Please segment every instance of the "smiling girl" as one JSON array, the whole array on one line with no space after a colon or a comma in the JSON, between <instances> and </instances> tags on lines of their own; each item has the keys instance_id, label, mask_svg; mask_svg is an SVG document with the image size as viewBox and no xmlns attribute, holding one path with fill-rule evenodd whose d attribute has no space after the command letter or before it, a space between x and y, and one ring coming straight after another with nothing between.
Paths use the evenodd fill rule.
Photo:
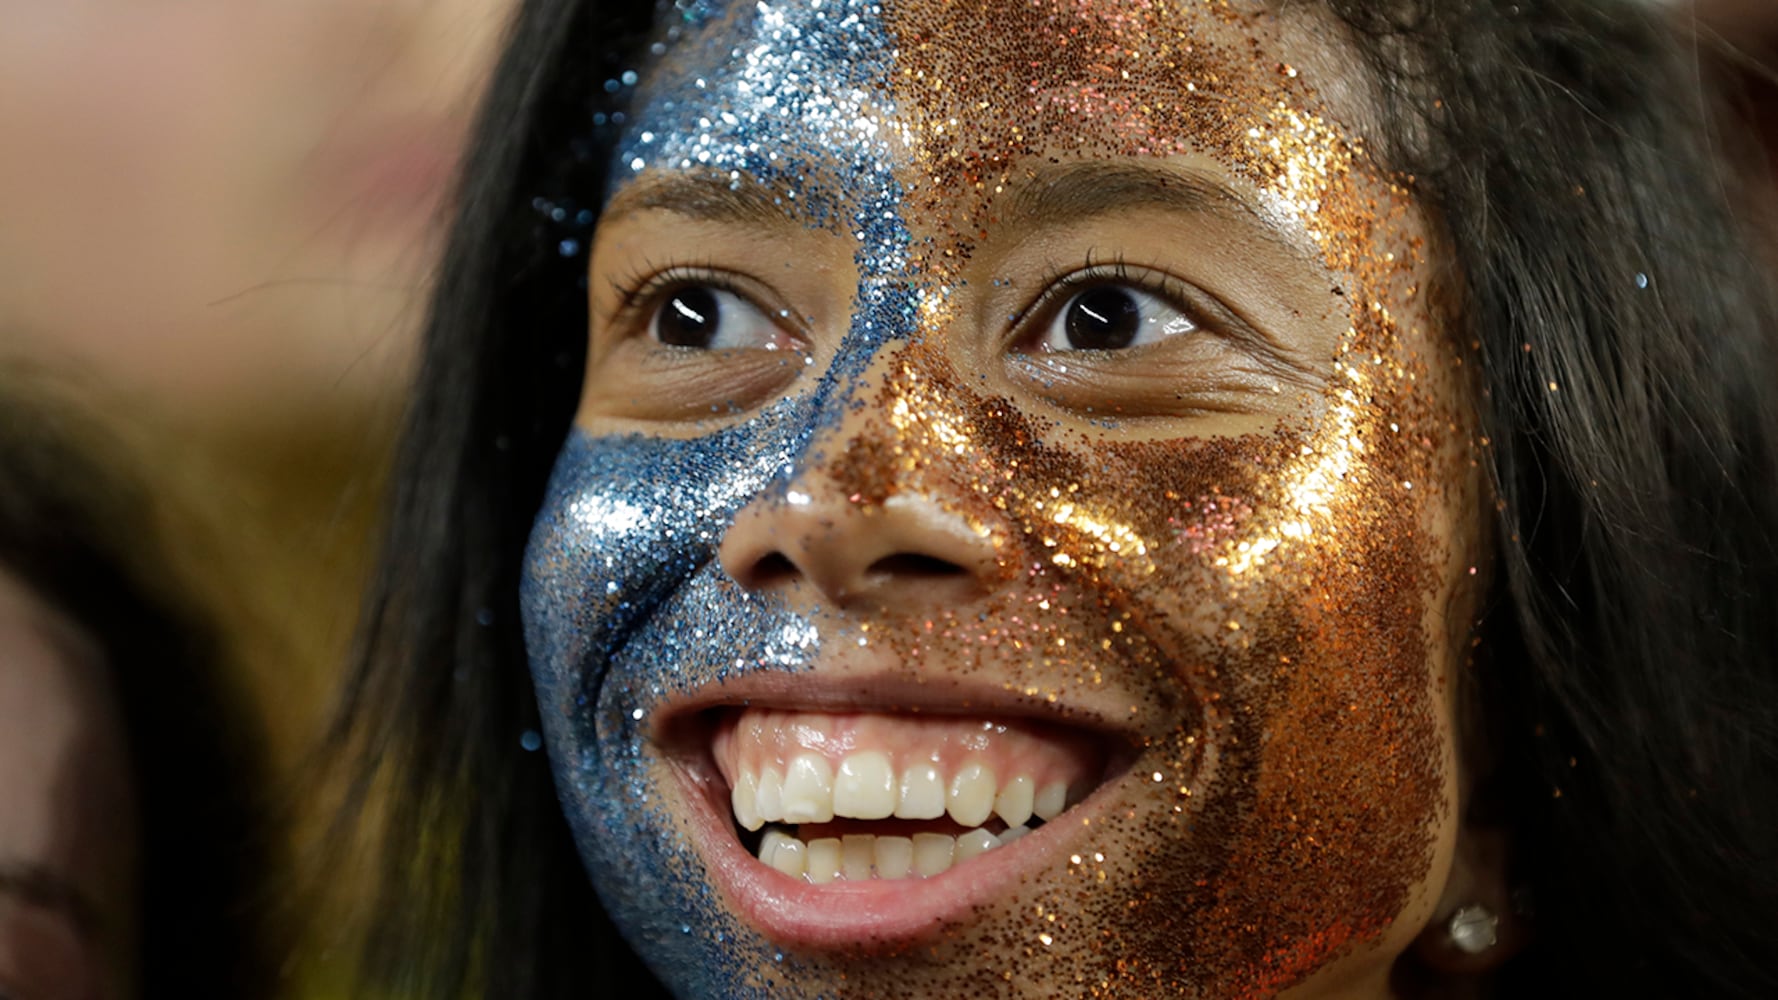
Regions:
<instances>
[{"instance_id":1,"label":"smiling girl","mask_svg":"<svg viewBox=\"0 0 1778 1000\"><path fill-rule=\"evenodd\" d=\"M617 974L580 959L601 912L679 996L1444 996L1605 990L1757 995L1775 898L1770 815L1772 529L1769 299L1686 99L1685 63L1654 14L1615 3L1348 5L796 2L684 5L652 28L572 3L529 7L497 90L436 313L383 585L341 743L412 790L393 812L391 884L437 886L436 862L461 866L441 897L446 947L384 954L388 967L515 996L586 995ZM593 64L628 27L647 40Z\"/></svg>"}]
</instances>

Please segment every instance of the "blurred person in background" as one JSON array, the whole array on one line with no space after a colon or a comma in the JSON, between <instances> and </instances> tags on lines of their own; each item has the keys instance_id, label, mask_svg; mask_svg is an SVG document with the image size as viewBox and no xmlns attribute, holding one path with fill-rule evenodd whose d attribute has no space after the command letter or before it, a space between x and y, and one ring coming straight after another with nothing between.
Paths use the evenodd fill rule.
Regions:
<instances>
[{"instance_id":1,"label":"blurred person in background","mask_svg":"<svg viewBox=\"0 0 1778 1000\"><path fill-rule=\"evenodd\" d=\"M0 0L0 323L0 358L21 359L69 379L145 473L147 490L135 515L162 528L170 546L157 571L192 594L216 620L223 654L246 675L275 776L289 775L304 753L351 631L389 443L403 403L415 329L460 148L512 6L509 0L184 0ZM349 922L292 914L326 930L302 952L291 993L325 990L326 963L353 940ZM300 799L287 838L300 847L319 817Z\"/></svg>"},{"instance_id":2,"label":"blurred person in background","mask_svg":"<svg viewBox=\"0 0 1778 1000\"><path fill-rule=\"evenodd\" d=\"M1693 4L1700 26L1719 43L1706 49L1728 65L1730 72L1739 78L1742 94L1740 109L1765 149L1767 162L1778 163L1778 0L1697 0Z\"/></svg>"},{"instance_id":3,"label":"blurred person in background","mask_svg":"<svg viewBox=\"0 0 1778 1000\"><path fill-rule=\"evenodd\" d=\"M127 996L227 998L267 996L270 946L264 897L274 875L257 800L263 788L255 729L199 615L169 594L155 537L143 522L143 499L114 466L121 457L96 448L97 434L48 398L22 398L16 379L0 380L0 804L0 996L12 1000L116 1000Z\"/></svg>"},{"instance_id":4,"label":"blurred person in background","mask_svg":"<svg viewBox=\"0 0 1778 1000\"><path fill-rule=\"evenodd\" d=\"M153 474L149 484L177 542L168 571L185 578L220 616L225 640L258 689L277 757L287 764L302 750L350 629L387 443L403 397L418 304L433 256L434 231L482 80L508 15L508 0L295 0L279 3L197 0L175 4L122 0L0 0L0 315L6 318L0 353L71 373Z\"/></svg>"}]
</instances>

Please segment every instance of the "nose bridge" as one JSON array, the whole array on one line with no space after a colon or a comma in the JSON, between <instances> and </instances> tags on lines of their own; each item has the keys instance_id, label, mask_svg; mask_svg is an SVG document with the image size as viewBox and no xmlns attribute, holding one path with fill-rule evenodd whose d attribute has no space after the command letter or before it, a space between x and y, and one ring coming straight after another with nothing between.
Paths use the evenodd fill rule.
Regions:
<instances>
[{"instance_id":1,"label":"nose bridge","mask_svg":"<svg viewBox=\"0 0 1778 1000\"><path fill-rule=\"evenodd\" d=\"M912 487L910 465L919 455L917 428L909 427L905 397L913 375L908 372L903 350L885 351L865 371L856 376L835 397L823 418L827 423L813 441L797 471L797 480L810 489L827 489L855 504L878 505Z\"/></svg>"},{"instance_id":2,"label":"nose bridge","mask_svg":"<svg viewBox=\"0 0 1778 1000\"><path fill-rule=\"evenodd\" d=\"M936 411L940 394L917 346L884 351L844 386L836 386L819 419L823 423L796 463L786 486L757 497L742 510L722 543L720 557L727 574L747 588L802 590L819 601L835 606L874 605L886 610L965 601L984 593L998 574L995 526L972 519L962 508L964 498L954 478L944 473L961 457L942 440L947 419Z\"/></svg>"},{"instance_id":3,"label":"nose bridge","mask_svg":"<svg viewBox=\"0 0 1778 1000\"><path fill-rule=\"evenodd\" d=\"M967 416L959 410L954 375L935 340L915 339L879 353L868 366L837 388L818 419L823 423L793 470L793 488L813 498L819 491L864 508L883 506L898 497L957 507L946 499L958 489L957 477L972 456L974 443Z\"/></svg>"}]
</instances>

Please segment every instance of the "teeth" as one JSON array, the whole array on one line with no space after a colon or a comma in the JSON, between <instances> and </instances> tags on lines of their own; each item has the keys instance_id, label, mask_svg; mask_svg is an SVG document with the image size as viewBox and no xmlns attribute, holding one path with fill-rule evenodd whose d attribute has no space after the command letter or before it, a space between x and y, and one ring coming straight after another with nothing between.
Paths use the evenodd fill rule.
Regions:
<instances>
[{"instance_id":1,"label":"teeth","mask_svg":"<svg viewBox=\"0 0 1778 1000\"><path fill-rule=\"evenodd\" d=\"M993 834L978 828L957 837L954 858L955 862L961 862L985 852L997 846L999 842Z\"/></svg>"},{"instance_id":2,"label":"teeth","mask_svg":"<svg viewBox=\"0 0 1778 1000\"><path fill-rule=\"evenodd\" d=\"M839 838L822 838L808 842L806 876L811 883L822 884L832 882L838 877L841 864L842 847Z\"/></svg>"},{"instance_id":3,"label":"teeth","mask_svg":"<svg viewBox=\"0 0 1778 1000\"><path fill-rule=\"evenodd\" d=\"M878 836L875 840L874 860L877 877L883 879L903 879L909 876L913 866L914 854L913 841L908 837Z\"/></svg>"},{"instance_id":4,"label":"teeth","mask_svg":"<svg viewBox=\"0 0 1778 1000\"><path fill-rule=\"evenodd\" d=\"M757 790L757 781L752 773L743 771L731 791L731 803L736 821L748 831L758 830L763 824L763 820L756 806Z\"/></svg>"},{"instance_id":5,"label":"teeth","mask_svg":"<svg viewBox=\"0 0 1778 1000\"><path fill-rule=\"evenodd\" d=\"M994 772L986 765L979 762L968 763L953 777L947 798L948 813L954 821L966 827L977 827L987 820L993 811L997 782Z\"/></svg>"},{"instance_id":6,"label":"teeth","mask_svg":"<svg viewBox=\"0 0 1778 1000\"><path fill-rule=\"evenodd\" d=\"M768 823L797 824L830 822L837 817L872 821L885 819L928 820L946 816L967 828L981 827L991 816L999 816L1010 834L1033 823L1055 819L1067 806L1067 784L1058 780L1039 788L1031 776L1021 775L1000 786L994 768L980 760L969 761L944 784L939 767L931 761L916 763L896 776L889 755L878 751L858 751L843 758L837 773L822 754L807 752L796 756L784 774L769 766L757 772L741 768L731 788L731 806L738 826L755 832ZM762 847L761 861L773 863Z\"/></svg>"},{"instance_id":7,"label":"teeth","mask_svg":"<svg viewBox=\"0 0 1778 1000\"><path fill-rule=\"evenodd\" d=\"M767 768L759 774L755 804L755 809L763 821L774 822L783 820L783 801L782 797L783 777L776 769ZM745 781L746 772L742 772Z\"/></svg>"},{"instance_id":8,"label":"teeth","mask_svg":"<svg viewBox=\"0 0 1778 1000\"><path fill-rule=\"evenodd\" d=\"M807 847L801 840L774 829L766 833L762 843L760 857L770 866L784 874L799 878L805 874Z\"/></svg>"},{"instance_id":9,"label":"teeth","mask_svg":"<svg viewBox=\"0 0 1778 1000\"><path fill-rule=\"evenodd\" d=\"M1022 826L1032 816L1034 801L1034 782L1031 778L1021 776L1010 782L1000 790L996 798L994 808L996 814L1011 828Z\"/></svg>"},{"instance_id":10,"label":"teeth","mask_svg":"<svg viewBox=\"0 0 1778 1000\"><path fill-rule=\"evenodd\" d=\"M910 767L901 775L899 801L894 812L895 817L903 819L935 819L945 814L945 788L938 768L933 763L920 763Z\"/></svg>"},{"instance_id":11,"label":"teeth","mask_svg":"<svg viewBox=\"0 0 1778 1000\"><path fill-rule=\"evenodd\" d=\"M875 837L871 835L846 835L841 840L841 871L844 878L849 881L860 881L869 880L872 876L874 857Z\"/></svg>"},{"instance_id":12,"label":"teeth","mask_svg":"<svg viewBox=\"0 0 1778 1000\"><path fill-rule=\"evenodd\" d=\"M860 834L821 838L806 842L777 828L766 829L758 853L759 860L783 874L819 885L836 881L903 880L911 877L928 878L939 875L956 865L1002 845L1008 844L1032 832L1026 827L1018 825L997 836L980 827L955 837L925 831L909 837Z\"/></svg>"},{"instance_id":13,"label":"teeth","mask_svg":"<svg viewBox=\"0 0 1778 1000\"><path fill-rule=\"evenodd\" d=\"M1008 844L1026 835L1031 832L1028 826L1019 825L1008 829L1002 832L998 837L998 842L1002 845Z\"/></svg>"},{"instance_id":14,"label":"teeth","mask_svg":"<svg viewBox=\"0 0 1778 1000\"><path fill-rule=\"evenodd\" d=\"M832 768L823 756L806 752L793 760L786 775L782 789L783 821L789 823L823 823L833 820L833 798L834 786ZM815 870L813 857L811 857L811 878Z\"/></svg>"},{"instance_id":15,"label":"teeth","mask_svg":"<svg viewBox=\"0 0 1778 1000\"><path fill-rule=\"evenodd\" d=\"M841 764L833 789L833 811L836 815L858 819L872 820L888 818L895 811L897 803L896 785L889 758L885 754L874 751L852 753Z\"/></svg>"},{"instance_id":16,"label":"teeth","mask_svg":"<svg viewBox=\"0 0 1778 1000\"><path fill-rule=\"evenodd\" d=\"M946 871L952 866L956 838L936 833L917 833L912 838L914 871L921 877L933 877Z\"/></svg>"}]
</instances>

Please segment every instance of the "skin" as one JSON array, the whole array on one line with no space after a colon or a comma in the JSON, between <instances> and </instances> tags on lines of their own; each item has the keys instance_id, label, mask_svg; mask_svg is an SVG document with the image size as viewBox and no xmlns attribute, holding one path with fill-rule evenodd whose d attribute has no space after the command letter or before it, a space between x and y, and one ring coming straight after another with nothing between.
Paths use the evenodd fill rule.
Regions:
<instances>
[{"instance_id":1,"label":"skin","mask_svg":"<svg viewBox=\"0 0 1778 1000\"><path fill-rule=\"evenodd\" d=\"M1462 809L1453 705L1478 583L1466 382L1427 290L1426 227L1408 192L1371 164L1349 126L1367 107L1322 27L1208 3L1154 9L893 3L843 37L792 4L786 17L828 104L773 90L776 26L742 13L691 26L649 76L590 259L590 364L577 425L534 533L525 588L528 636L553 766L595 885L632 942L681 995L1387 996L1396 959L1449 902ZM794 705L811 690L847 691L851 706L879 712L969 698L1117 734L1134 759L1082 809L1031 836L1029 871L918 940L784 941L725 877L697 799L713 781L677 727L691 706L742 699ZM1073 276L1150 293L1196 329L1124 351L1066 352L1043 294ZM756 304L712 351L661 344L653 318L692 285L723 287Z\"/></svg>"},{"instance_id":2,"label":"skin","mask_svg":"<svg viewBox=\"0 0 1778 1000\"><path fill-rule=\"evenodd\" d=\"M167 535L179 539L168 568L211 610L269 710L262 713L274 760L294 762L308 745L351 630L380 499L379 480L392 443L441 226L437 224L477 99L512 4L506 0L299 0L277 3L26 0L8 5L0 46L0 130L8 151L0 160L0 360L46 375L102 418L143 467Z\"/></svg>"},{"instance_id":3,"label":"skin","mask_svg":"<svg viewBox=\"0 0 1778 1000\"><path fill-rule=\"evenodd\" d=\"M13 138L0 172L0 306L12 350L90 369L143 404L265 428L329 403L381 396L401 379L411 347L406 313L430 261L430 217L440 203L505 8L462 0L401 0L372 4L327 0L260 6L213 0L168 5L122 0L22 4L0 46L0 129Z\"/></svg>"},{"instance_id":4,"label":"skin","mask_svg":"<svg viewBox=\"0 0 1778 1000\"><path fill-rule=\"evenodd\" d=\"M0 573L0 716L0 820L0 993L26 1000L101 1000L131 996L136 892L135 809L119 710L103 664L88 640L8 574Z\"/></svg>"}]
</instances>

